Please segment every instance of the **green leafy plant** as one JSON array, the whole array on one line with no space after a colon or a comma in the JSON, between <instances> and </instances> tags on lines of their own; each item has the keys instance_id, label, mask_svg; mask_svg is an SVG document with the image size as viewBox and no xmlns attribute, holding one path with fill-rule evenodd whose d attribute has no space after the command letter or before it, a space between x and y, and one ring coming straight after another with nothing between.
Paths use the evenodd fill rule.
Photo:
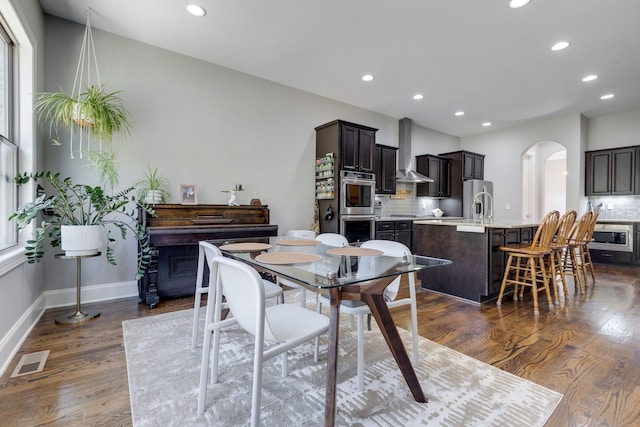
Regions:
<instances>
[{"instance_id":1,"label":"green leafy plant","mask_svg":"<svg viewBox=\"0 0 640 427\"><path fill-rule=\"evenodd\" d=\"M36 228L33 238L26 242L26 256L29 263L40 262L45 252L44 242L49 239L52 247L60 247L61 225L100 225L104 227L107 237L107 245L106 256L109 263L116 265L114 249L115 237L112 237L112 227L116 228L124 240L131 231L139 244L137 278L141 278L150 262L150 253L149 242L142 224L137 221L137 207L140 207L152 215L156 215L153 209L145 204L141 204L132 194L135 190L135 185L112 195L106 194L100 186L95 187L73 183L70 177L62 179L59 173L38 172L29 174L25 173L15 177L16 184L23 185L32 181L37 183L36 200L26 203L10 216L9 220L15 219L18 231L25 228L33 221L37 220L40 213L44 213L45 218ZM39 181L46 181L49 193Z\"/></svg>"},{"instance_id":2,"label":"green leafy plant","mask_svg":"<svg viewBox=\"0 0 640 427\"><path fill-rule=\"evenodd\" d=\"M75 127L84 130L97 137L100 141L111 142L113 135L118 133L129 134L131 126L128 117L128 113L118 95L121 91L111 92L106 92L103 86L89 85L86 90L77 97L73 97L62 91L41 93L37 95L34 109L40 120L49 122L50 128L50 135L54 129L57 137L52 140L56 144L60 145L57 129L62 127L69 128Z\"/></svg>"},{"instance_id":3,"label":"green leafy plant","mask_svg":"<svg viewBox=\"0 0 640 427\"><path fill-rule=\"evenodd\" d=\"M139 200L144 200L151 191L157 192L161 197L161 202L164 203L172 197L172 193L170 187L170 183L168 179L160 175L157 168L153 169L147 164L147 169L144 173L144 178L140 179L134 184L138 189L137 196Z\"/></svg>"},{"instance_id":4,"label":"green leafy plant","mask_svg":"<svg viewBox=\"0 0 640 427\"><path fill-rule=\"evenodd\" d=\"M119 182L119 164L117 160L117 151L110 149L102 151L92 151L88 152L88 158L92 166L98 170L100 181L103 186L108 186L111 190L115 189Z\"/></svg>"}]
</instances>

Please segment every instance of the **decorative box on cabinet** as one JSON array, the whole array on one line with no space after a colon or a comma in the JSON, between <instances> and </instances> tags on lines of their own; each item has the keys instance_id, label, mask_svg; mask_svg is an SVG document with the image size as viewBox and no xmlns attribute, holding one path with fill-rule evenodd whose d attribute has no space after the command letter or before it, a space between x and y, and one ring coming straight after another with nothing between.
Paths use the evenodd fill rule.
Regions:
<instances>
[{"instance_id":1,"label":"decorative box on cabinet","mask_svg":"<svg viewBox=\"0 0 640 427\"><path fill-rule=\"evenodd\" d=\"M396 190L396 180L397 150L399 148L376 144L375 149L375 154L374 158L376 182L375 194L395 194Z\"/></svg>"},{"instance_id":2,"label":"decorative box on cabinet","mask_svg":"<svg viewBox=\"0 0 640 427\"><path fill-rule=\"evenodd\" d=\"M637 164L639 148L634 146L614 149L591 151L585 152L585 195L590 196L613 195L627 195L640 194L640 169Z\"/></svg>"},{"instance_id":3,"label":"decorative box on cabinet","mask_svg":"<svg viewBox=\"0 0 640 427\"><path fill-rule=\"evenodd\" d=\"M416 196L443 197L450 197L450 160L446 158L427 154L425 155L416 156L416 171L434 180L434 182L428 183L418 183L416 186Z\"/></svg>"}]
</instances>

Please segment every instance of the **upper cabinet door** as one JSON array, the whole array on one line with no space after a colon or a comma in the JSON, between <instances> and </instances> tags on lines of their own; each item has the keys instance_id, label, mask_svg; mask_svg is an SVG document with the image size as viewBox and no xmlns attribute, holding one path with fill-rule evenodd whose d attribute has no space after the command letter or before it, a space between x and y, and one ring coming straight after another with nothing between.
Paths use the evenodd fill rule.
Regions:
<instances>
[{"instance_id":1,"label":"upper cabinet door","mask_svg":"<svg viewBox=\"0 0 640 427\"><path fill-rule=\"evenodd\" d=\"M370 130L361 129L359 130L358 159L359 170L363 172L374 172L374 162L375 140L375 132Z\"/></svg>"},{"instance_id":2,"label":"upper cabinet door","mask_svg":"<svg viewBox=\"0 0 640 427\"><path fill-rule=\"evenodd\" d=\"M636 154L638 150L635 146L625 148L593 151L585 153L585 193L587 196L610 195L630 195L637 194L639 189L636 184L638 171Z\"/></svg>"},{"instance_id":3,"label":"upper cabinet door","mask_svg":"<svg viewBox=\"0 0 640 427\"><path fill-rule=\"evenodd\" d=\"M397 158L396 154L397 148L375 144L374 169L376 184L376 194L395 194L396 190L396 178L395 180Z\"/></svg>"},{"instance_id":4,"label":"upper cabinet door","mask_svg":"<svg viewBox=\"0 0 640 427\"><path fill-rule=\"evenodd\" d=\"M341 153L342 167L343 170L351 170L353 171L358 170L359 156L358 144L359 142L359 129L348 125L341 125L341 145L342 149Z\"/></svg>"},{"instance_id":5,"label":"upper cabinet door","mask_svg":"<svg viewBox=\"0 0 640 427\"><path fill-rule=\"evenodd\" d=\"M611 159L612 181L611 194L616 195L630 195L634 194L635 188L635 172L637 159L635 157L636 150L633 147L628 149L622 149L613 151Z\"/></svg>"},{"instance_id":6,"label":"upper cabinet door","mask_svg":"<svg viewBox=\"0 0 640 427\"><path fill-rule=\"evenodd\" d=\"M611 171L610 173L611 154L610 150L605 152L593 153L587 153L586 158L586 169L587 177L585 185L587 195L595 195L610 194L611 185L610 180Z\"/></svg>"},{"instance_id":7,"label":"upper cabinet door","mask_svg":"<svg viewBox=\"0 0 640 427\"><path fill-rule=\"evenodd\" d=\"M485 156L468 152L463 152L463 179L484 179L484 157Z\"/></svg>"}]
</instances>

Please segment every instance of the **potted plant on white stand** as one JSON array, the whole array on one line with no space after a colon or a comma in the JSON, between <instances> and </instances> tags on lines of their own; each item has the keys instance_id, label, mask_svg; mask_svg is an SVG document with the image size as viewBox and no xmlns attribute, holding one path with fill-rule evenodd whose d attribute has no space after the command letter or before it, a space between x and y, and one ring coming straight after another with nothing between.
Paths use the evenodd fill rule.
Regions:
<instances>
[{"instance_id":1,"label":"potted plant on white stand","mask_svg":"<svg viewBox=\"0 0 640 427\"><path fill-rule=\"evenodd\" d=\"M37 183L36 200L23 205L9 217L9 221L15 219L18 230L24 229L33 221L37 221L42 212L45 216L36 228L33 238L26 242L26 256L29 263L39 262L45 254L45 242L48 238L52 247L61 247L68 256L79 256L97 253L104 244L104 237L106 232L106 257L111 264L116 265L113 232L119 234L124 240L130 231L138 242L139 248L138 265L136 278L141 278L150 262L150 253L149 242L143 226L137 220L137 206L154 215L153 209L145 204L140 204L132 194L135 190L134 185L112 195L106 194L101 187L73 183L70 177L62 179L59 173L39 172L31 174L25 173L16 177L16 183L21 186L32 181ZM41 179L45 181L49 191L40 183ZM73 245L80 243L79 248Z\"/></svg>"}]
</instances>

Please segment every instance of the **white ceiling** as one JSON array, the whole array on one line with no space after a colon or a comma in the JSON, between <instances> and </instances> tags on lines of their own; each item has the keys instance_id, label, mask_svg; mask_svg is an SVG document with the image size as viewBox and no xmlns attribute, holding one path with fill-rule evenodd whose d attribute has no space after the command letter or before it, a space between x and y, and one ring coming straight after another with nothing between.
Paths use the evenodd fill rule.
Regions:
<instances>
[{"instance_id":1,"label":"white ceiling","mask_svg":"<svg viewBox=\"0 0 640 427\"><path fill-rule=\"evenodd\" d=\"M457 136L466 136L536 120L580 112L589 117L640 107L640 0L534 0L522 9L509 9L507 0L145 0L39 0L46 13L84 24L86 10L91 9L93 27L316 94L398 118L409 117L417 124ZM209 12L203 19L185 13L187 3L199 3ZM565 51L551 52L551 45L560 40L568 40L573 44ZM581 83L581 78L592 72L601 77L592 83ZM368 84L359 80L364 73L372 73L376 78ZM600 95L615 92L615 98L602 102ZM411 99L416 92L425 95L421 102ZM480 126L485 120L494 123L489 129ZM458 109L467 113L460 118L453 115Z\"/></svg>"}]
</instances>

